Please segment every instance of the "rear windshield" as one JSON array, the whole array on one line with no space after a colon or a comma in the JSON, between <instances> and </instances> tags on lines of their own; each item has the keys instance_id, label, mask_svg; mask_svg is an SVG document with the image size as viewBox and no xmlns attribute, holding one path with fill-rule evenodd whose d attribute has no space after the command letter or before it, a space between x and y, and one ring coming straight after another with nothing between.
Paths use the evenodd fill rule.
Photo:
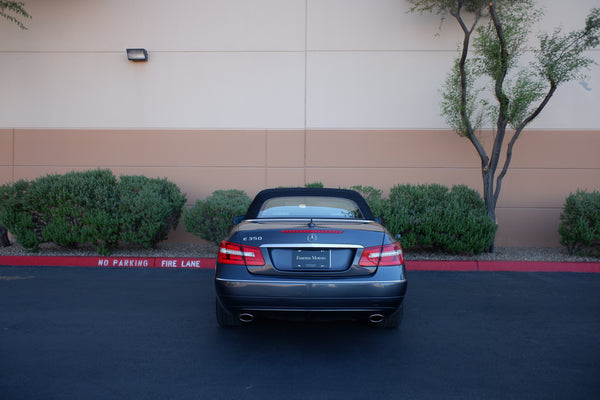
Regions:
<instances>
[{"instance_id":1,"label":"rear windshield","mask_svg":"<svg viewBox=\"0 0 600 400\"><path fill-rule=\"evenodd\" d=\"M363 217L357 204L352 200L344 198L330 197L306 196L291 196L287 197L277 197L266 200L263 204L258 214L258 218L311 218L362 219Z\"/></svg>"}]
</instances>

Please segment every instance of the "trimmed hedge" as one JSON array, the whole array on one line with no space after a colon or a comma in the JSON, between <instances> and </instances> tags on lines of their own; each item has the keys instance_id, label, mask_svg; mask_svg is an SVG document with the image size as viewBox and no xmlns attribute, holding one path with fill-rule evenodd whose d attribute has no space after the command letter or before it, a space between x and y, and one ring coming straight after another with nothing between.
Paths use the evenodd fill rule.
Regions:
<instances>
[{"instance_id":1,"label":"trimmed hedge","mask_svg":"<svg viewBox=\"0 0 600 400\"><path fill-rule=\"evenodd\" d=\"M449 188L439 184L419 185L404 184L394 186L390 192L389 198L383 198L381 190L368 186L355 186L350 188L361 193L371 208L375 216L379 218L391 234L397 237L405 250L427 250L458 254L477 254L489 250L493 245L497 226L486 212L484 201L478 193L464 185L459 185Z\"/></svg>"},{"instance_id":2,"label":"trimmed hedge","mask_svg":"<svg viewBox=\"0 0 600 400\"><path fill-rule=\"evenodd\" d=\"M578 255L600 257L600 192L596 191L590 193L585 191L578 190L576 193L570 195L566 200L560 217L561 223L559 227L560 241L561 245L565 246L570 253Z\"/></svg>"},{"instance_id":3,"label":"trimmed hedge","mask_svg":"<svg viewBox=\"0 0 600 400\"><path fill-rule=\"evenodd\" d=\"M228 190L217 190L204 200L198 200L195 205L184 211L182 219L186 230L204 240L209 241L217 245L227 236L233 227L233 221L235 217L245 215L248 208L252 200L244 191L233 189ZM325 186L320 182L313 182L305 185L305 187L320 188Z\"/></svg>"},{"instance_id":4,"label":"trimmed hedge","mask_svg":"<svg viewBox=\"0 0 600 400\"><path fill-rule=\"evenodd\" d=\"M464 185L456 185L450 189L439 184L423 185L407 185L396 185L390 190L389 205L384 208L384 219L387 228L392 234L401 235L401 243L405 249L421 249L458 254L478 254L492 248L494 241L497 226L486 211L484 201L478 193Z\"/></svg>"},{"instance_id":5,"label":"trimmed hedge","mask_svg":"<svg viewBox=\"0 0 600 400\"><path fill-rule=\"evenodd\" d=\"M12 184L0 186L0 223L8 229L22 246L31 251L37 251L42 242L53 242L61 246L74 247L87 243L92 244L100 254L108 254L120 241L151 247L165 239L170 228L175 228L186 198L175 185L165 179L154 179L137 176L122 176L119 181L110 170L97 169L83 172L72 172L62 175L48 175L32 181L21 180Z\"/></svg>"},{"instance_id":6,"label":"trimmed hedge","mask_svg":"<svg viewBox=\"0 0 600 400\"><path fill-rule=\"evenodd\" d=\"M489 249L493 246L497 226L487 214L483 200L477 192L463 185L454 186L450 189L441 185L398 185L392 188L389 198L384 198L381 190L368 186L354 186L350 188L362 194L376 217L380 218L392 235L398 237L405 249L424 249L452 253L478 254ZM214 191L207 199L199 201L192 207L184 212L183 219L187 231L218 245L227 235L233 226L233 217L245 214L251 201L244 191L237 190ZM318 182L315 187L323 187Z\"/></svg>"},{"instance_id":7,"label":"trimmed hedge","mask_svg":"<svg viewBox=\"0 0 600 400\"><path fill-rule=\"evenodd\" d=\"M175 184L165 179L153 179L142 176L121 176L119 184L119 197L118 214L120 219L119 240L124 242L138 244L147 248L153 247L158 243L166 239L170 230L176 228L186 201L186 197Z\"/></svg>"},{"instance_id":8,"label":"trimmed hedge","mask_svg":"<svg viewBox=\"0 0 600 400\"><path fill-rule=\"evenodd\" d=\"M385 225L387 221L391 216L390 209L390 204L388 199L383 198L383 191L370 186L355 185L349 188L358 192L363 196L363 197L371 209L374 216L380 219L383 224Z\"/></svg>"},{"instance_id":9,"label":"trimmed hedge","mask_svg":"<svg viewBox=\"0 0 600 400\"><path fill-rule=\"evenodd\" d=\"M185 210L183 214L183 222L187 231L203 239L219 245L222 240L228 235L233 226L233 219L237 216L245 215L246 212L252 200L244 191L232 189L233 190L217 190L204 200L199 200L190 208Z\"/></svg>"}]
</instances>

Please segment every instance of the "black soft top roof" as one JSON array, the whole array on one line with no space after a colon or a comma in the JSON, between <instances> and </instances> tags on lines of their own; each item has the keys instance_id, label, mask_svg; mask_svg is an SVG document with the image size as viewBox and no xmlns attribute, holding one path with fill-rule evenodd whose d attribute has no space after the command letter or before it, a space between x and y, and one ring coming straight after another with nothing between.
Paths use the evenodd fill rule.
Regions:
<instances>
[{"instance_id":1,"label":"black soft top roof","mask_svg":"<svg viewBox=\"0 0 600 400\"><path fill-rule=\"evenodd\" d=\"M267 200L278 197L305 196L336 197L349 199L355 202L358 206L362 214L364 219L371 220L375 219L370 208L360 193L353 190L325 188L300 188L276 188L263 190L257 194L248 209L244 219L253 219L257 218L263 203Z\"/></svg>"}]
</instances>

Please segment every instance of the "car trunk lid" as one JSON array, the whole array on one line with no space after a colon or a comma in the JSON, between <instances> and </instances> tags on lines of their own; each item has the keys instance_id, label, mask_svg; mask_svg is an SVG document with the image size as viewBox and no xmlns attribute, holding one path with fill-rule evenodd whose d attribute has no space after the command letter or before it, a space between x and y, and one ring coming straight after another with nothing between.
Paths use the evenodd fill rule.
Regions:
<instances>
[{"instance_id":1,"label":"car trunk lid","mask_svg":"<svg viewBox=\"0 0 600 400\"><path fill-rule=\"evenodd\" d=\"M239 243L260 248L265 261L264 266L246 266L251 273L273 275L317 275L321 276L340 275L362 275L371 274L376 270L376 266L360 266L359 261L364 248L382 245L386 239L386 231L376 222L365 220L252 220L246 221L238 226L232 238Z\"/></svg>"}]
</instances>

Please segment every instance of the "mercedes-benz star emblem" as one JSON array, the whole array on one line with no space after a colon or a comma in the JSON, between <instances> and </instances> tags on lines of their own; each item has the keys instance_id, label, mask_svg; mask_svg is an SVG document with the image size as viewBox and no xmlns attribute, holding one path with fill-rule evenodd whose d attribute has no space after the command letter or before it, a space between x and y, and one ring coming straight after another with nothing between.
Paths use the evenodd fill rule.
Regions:
<instances>
[{"instance_id":1,"label":"mercedes-benz star emblem","mask_svg":"<svg viewBox=\"0 0 600 400\"><path fill-rule=\"evenodd\" d=\"M316 234L314 233L312 233L307 236L307 241L310 242L316 242L317 240L318 239Z\"/></svg>"}]
</instances>

